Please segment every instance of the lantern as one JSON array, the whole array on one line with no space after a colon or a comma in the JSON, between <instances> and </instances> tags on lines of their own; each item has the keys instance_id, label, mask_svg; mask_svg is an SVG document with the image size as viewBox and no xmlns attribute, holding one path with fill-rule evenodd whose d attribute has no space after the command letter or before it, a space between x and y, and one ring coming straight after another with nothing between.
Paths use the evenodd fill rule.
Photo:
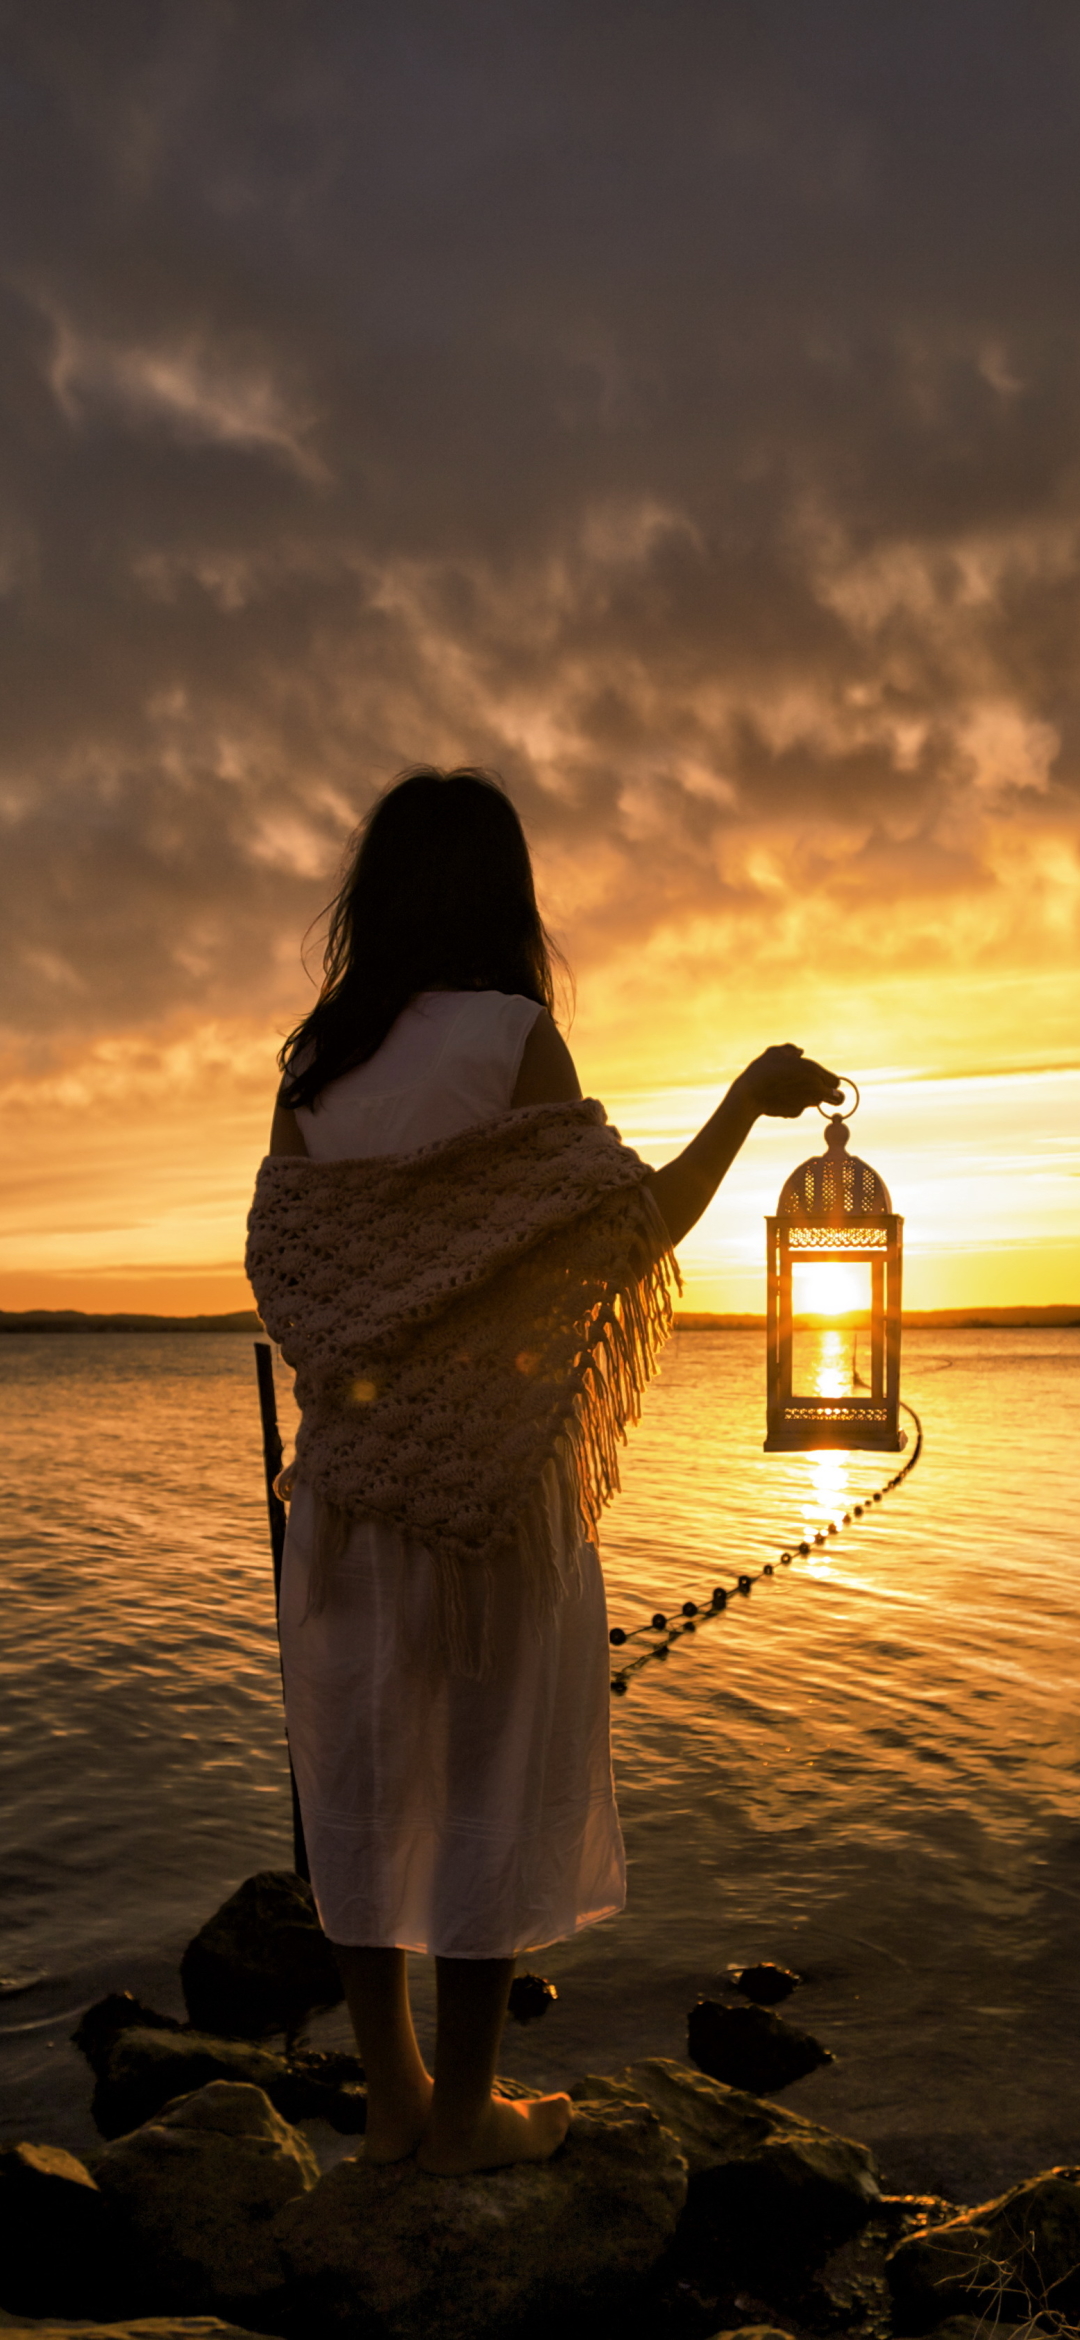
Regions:
<instances>
[{"instance_id":1,"label":"lantern","mask_svg":"<svg viewBox=\"0 0 1080 2340\"><path fill-rule=\"evenodd\" d=\"M766 1451L805 1451L828 1447L899 1451L907 1441L898 1424L901 1305L902 1219L893 1212L885 1183L869 1165L847 1152L849 1129L838 1113L828 1121L825 1153L801 1164L785 1182L774 1217L768 1217L768 1362ZM859 1373L857 1328L849 1344L843 1330L826 1331L829 1316L851 1317L853 1297L868 1320L869 1341ZM822 1335L814 1355L802 1322L815 1278L799 1271L815 1270ZM812 1389L799 1386L804 1377L815 1381Z\"/></svg>"}]
</instances>

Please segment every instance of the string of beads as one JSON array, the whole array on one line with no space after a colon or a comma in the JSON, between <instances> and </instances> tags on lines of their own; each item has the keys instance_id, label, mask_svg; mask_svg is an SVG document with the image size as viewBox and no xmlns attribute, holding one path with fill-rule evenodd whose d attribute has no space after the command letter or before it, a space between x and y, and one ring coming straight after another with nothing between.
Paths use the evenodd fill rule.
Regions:
<instances>
[{"instance_id":1,"label":"string of beads","mask_svg":"<svg viewBox=\"0 0 1080 2340\"><path fill-rule=\"evenodd\" d=\"M840 1522L828 1521L827 1528L780 1551L778 1563L766 1560L758 1571L736 1573L732 1586L715 1585L709 1597L701 1602L688 1598L673 1618L657 1610L648 1621L630 1630L614 1626L609 1633L610 1645L618 1650L648 1634L655 1637L648 1646L620 1665L612 1675L610 1686L615 1695L625 1695L630 1677L653 1660L664 1660L676 1642L726 1611L733 1596L747 1598L756 1582L775 1576L777 1564L784 1569L800 1558L808 1558L812 1552L872 1515L872 1508L898 1487L919 1462L923 1447L922 1422L913 1408L902 1401L902 1408L915 1425L916 1436L913 1451L902 1467L881 1486L844 1513Z\"/></svg>"}]
</instances>

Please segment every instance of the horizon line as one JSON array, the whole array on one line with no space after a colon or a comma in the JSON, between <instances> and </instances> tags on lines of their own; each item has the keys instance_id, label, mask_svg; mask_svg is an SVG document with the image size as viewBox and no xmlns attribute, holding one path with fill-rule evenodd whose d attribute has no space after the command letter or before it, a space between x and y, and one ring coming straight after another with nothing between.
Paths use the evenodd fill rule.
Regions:
<instances>
[{"instance_id":1,"label":"horizon line","mask_svg":"<svg viewBox=\"0 0 1080 2340\"><path fill-rule=\"evenodd\" d=\"M269 1339L255 1309L221 1312L159 1313L122 1310L98 1312L72 1308L11 1310L0 1308L0 1332L125 1331L156 1330L246 1332ZM1080 1326L1080 1300L1072 1303L980 1304L938 1309L902 1311L902 1323L910 1328L1037 1328ZM768 1320L764 1313L741 1311L721 1312L688 1310L673 1312L674 1331L736 1330L764 1330ZM825 1325L845 1329L865 1329L870 1321L866 1309L837 1312L802 1312L791 1320L797 1329L822 1329Z\"/></svg>"}]
</instances>

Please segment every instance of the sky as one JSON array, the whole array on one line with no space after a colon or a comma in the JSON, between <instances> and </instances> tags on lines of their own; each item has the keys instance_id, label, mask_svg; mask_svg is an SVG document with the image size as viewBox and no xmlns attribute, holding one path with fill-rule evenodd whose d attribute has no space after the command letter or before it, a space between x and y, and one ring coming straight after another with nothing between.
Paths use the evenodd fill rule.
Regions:
<instances>
[{"instance_id":1,"label":"sky","mask_svg":"<svg viewBox=\"0 0 1080 2340\"><path fill-rule=\"evenodd\" d=\"M742 1064L772 1041L793 1040L861 1084L851 1144L882 1172L905 1219L911 1306L1080 1301L1080 203L1080 15L1064 0L663 0L154 0L1 6L0 920L2 924L0 1305L193 1310L244 1306L243 1220L273 1101L276 1047L315 995L319 928L349 835L380 787L414 760L498 769L527 825L546 917L574 971L569 1036L584 1086L651 1160L682 1144ZM762 1306L763 1221L786 1171L821 1143L811 1123L763 1125L683 1253L690 1307Z\"/></svg>"}]
</instances>

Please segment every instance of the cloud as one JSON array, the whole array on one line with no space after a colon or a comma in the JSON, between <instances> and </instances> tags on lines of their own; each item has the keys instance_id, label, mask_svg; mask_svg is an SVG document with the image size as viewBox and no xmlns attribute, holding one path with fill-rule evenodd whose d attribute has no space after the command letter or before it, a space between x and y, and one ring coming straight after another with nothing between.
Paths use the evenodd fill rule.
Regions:
<instances>
[{"instance_id":1,"label":"cloud","mask_svg":"<svg viewBox=\"0 0 1080 2340\"><path fill-rule=\"evenodd\" d=\"M291 1020L305 998L296 949L369 793L409 759L488 761L502 769L527 820L558 924L583 971L666 964L686 984L723 956L768 990L823 950L889 981L914 968L1034 968L1075 959L1080 711L1075 651L1080 575L1073 216L1079 32L1063 12L972 0L891 10L779 0L752 12L697 1L423 5L210 7L46 0L17 25L5 106L3 688L0 694L0 910L11 943L5 1025L36 1063L71 1046L220 1016Z\"/></svg>"},{"instance_id":2,"label":"cloud","mask_svg":"<svg viewBox=\"0 0 1080 2340\"><path fill-rule=\"evenodd\" d=\"M77 426L98 411L114 410L123 426L166 429L182 442L214 444L281 458L302 475L320 483L327 479L325 467L304 448L303 439L309 425L303 417L292 418L273 381L263 371L242 372L223 364L215 352L191 342L156 347L118 346L80 334L59 315L52 320L55 339L46 377L67 420Z\"/></svg>"}]
</instances>

